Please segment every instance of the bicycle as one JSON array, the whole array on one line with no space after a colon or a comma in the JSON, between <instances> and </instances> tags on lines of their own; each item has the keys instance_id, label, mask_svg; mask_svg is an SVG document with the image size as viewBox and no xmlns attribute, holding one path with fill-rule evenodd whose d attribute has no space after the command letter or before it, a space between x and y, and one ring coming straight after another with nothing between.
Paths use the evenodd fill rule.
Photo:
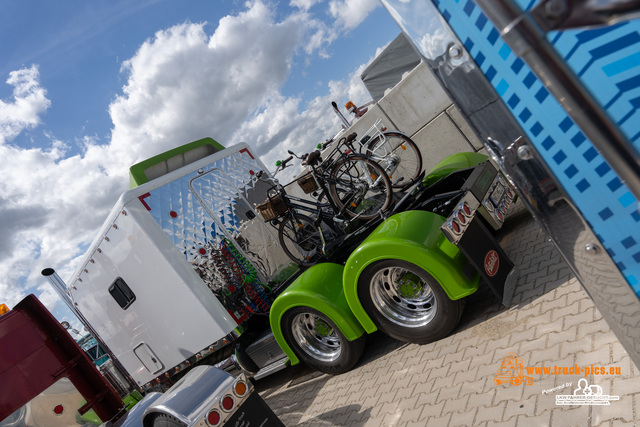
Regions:
<instances>
[{"instance_id":1,"label":"bicycle","mask_svg":"<svg viewBox=\"0 0 640 427\"><path fill-rule=\"evenodd\" d=\"M269 178L274 185L267 192L268 200L256 207L265 220L278 228L278 238L287 256L303 267L311 266L327 253L327 237L344 236L351 225L361 220L367 221L383 214L391 206L393 197L391 182L382 167L363 154L354 154L351 142L345 137L323 162L319 149L299 157L289 150L292 156L276 163L277 168L273 176L285 168L294 156L301 158L303 166L308 166L311 170L288 185L297 182L305 194L321 192L315 200L296 197L287 193L285 187L273 178ZM301 212L309 212L316 217L312 218ZM348 148L343 152L339 150L343 145ZM321 202L325 195L328 202ZM262 179L262 173L257 179Z\"/></svg>"},{"instance_id":2,"label":"bicycle","mask_svg":"<svg viewBox=\"0 0 640 427\"><path fill-rule=\"evenodd\" d=\"M375 122L358 142L360 146L358 151L369 156L383 167L390 179L394 190L402 190L416 183L422 170L422 158L421 153L415 142L407 135L399 131L386 129L379 118ZM327 145L333 141L327 141Z\"/></svg>"}]
</instances>

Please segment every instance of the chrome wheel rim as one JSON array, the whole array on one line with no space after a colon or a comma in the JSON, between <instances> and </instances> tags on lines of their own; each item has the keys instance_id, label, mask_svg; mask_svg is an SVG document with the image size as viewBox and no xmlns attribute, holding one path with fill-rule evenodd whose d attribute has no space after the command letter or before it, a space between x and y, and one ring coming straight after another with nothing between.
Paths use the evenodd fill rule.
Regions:
<instances>
[{"instance_id":1,"label":"chrome wheel rim","mask_svg":"<svg viewBox=\"0 0 640 427\"><path fill-rule=\"evenodd\" d=\"M374 307L388 320L400 326L417 328L425 326L433 320L437 310L437 304L434 293L425 279L409 269L398 267L388 267L380 270L375 273L370 283L370 293Z\"/></svg>"},{"instance_id":2,"label":"chrome wheel rim","mask_svg":"<svg viewBox=\"0 0 640 427\"><path fill-rule=\"evenodd\" d=\"M341 351L340 340L336 332L327 321L316 315L311 313L300 313L295 316L292 323L292 332L293 336L300 348L315 359L325 362L332 362L339 358Z\"/></svg>"}]
</instances>

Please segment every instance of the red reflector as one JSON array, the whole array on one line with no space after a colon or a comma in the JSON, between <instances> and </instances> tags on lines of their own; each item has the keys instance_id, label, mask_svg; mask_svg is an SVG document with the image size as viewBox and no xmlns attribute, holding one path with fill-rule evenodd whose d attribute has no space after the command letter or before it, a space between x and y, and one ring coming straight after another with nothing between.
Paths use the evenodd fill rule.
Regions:
<instances>
[{"instance_id":1,"label":"red reflector","mask_svg":"<svg viewBox=\"0 0 640 427\"><path fill-rule=\"evenodd\" d=\"M175 211L171 211L170 214L170 215L172 218L176 218L178 216L176 212Z\"/></svg>"},{"instance_id":2,"label":"red reflector","mask_svg":"<svg viewBox=\"0 0 640 427\"><path fill-rule=\"evenodd\" d=\"M464 212L467 216L470 216L472 212L468 204L465 202L462 207L462 208Z\"/></svg>"},{"instance_id":3,"label":"red reflector","mask_svg":"<svg viewBox=\"0 0 640 427\"><path fill-rule=\"evenodd\" d=\"M54 414L59 415L60 415L64 412L64 408L63 405L56 405L53 410Z\"/></svg>"},{"instance_id":4,"label":"red reflector","mask_svg":"<svg viewBox=\"0 0 640 427\"><path fill-rule=\"evenodd\" d=\"M220 414L217 411L213 410L207 415L207 421L211 426L215 426L216 425L220 422L221 418Z\"/></svg>"},{"instance_id":5,"label":"red reflector","mask_svg":"<svg viewBox=\"0 0 640 427\"><path fill-rule=\"evenodd\" d=\"M455 221L452 221L451 224L451 226L454 232L456 233L460 233L461 229L459 224Z\"/></svg>"},{"instance_id":6,"label":"red reflector","mask_svg":"<svg viewBox=\"0 0 640 427\"><path fill-rule=\"evenodd\" d=\"M457 213L457 217L461 224L465 224L466 222L466 218L461 211L458 211Z\"/></svg>"},{"instance_id":7,"label":"red reflector","mask_svg":"<svg viewBox=\"0 0 640 427\"><path fill-rule=\"evenodd\" d=\"M256 173L252 170L249 171L250 175L252 175L252 176Z\"/></svg>"},{"instance_id":8,"label":"red reflector","mask_svg":"<svg viewBox=\"0 0 640 427\"><path fill-rule=\"evenodd\" d=\"M199 252L201 255L206 255L207 252L205 248L201 248L200 247Z\"/></svg>"},{"instance_id":9,"label":"red reflector","mask_svg":"<svg viewBox=\"0 0 640 427\"><path fill-rule=\"evenodd\" d=\"M347 155L351 153L352 151L353 150L349 149L347 150L346 150L344 154Z\"/></svg>"},{"instance_id":10,"label":"red reflector","mask_svg":"<svg viewBox=\"0 0 640 427\"><path fill-rule=\"evenodd\" d=\"M226 411L230 411L234 407L234 403L235 403L232 397L228 395L222 399L221 404L222 408Z\"/></svg>"}]
</instances>

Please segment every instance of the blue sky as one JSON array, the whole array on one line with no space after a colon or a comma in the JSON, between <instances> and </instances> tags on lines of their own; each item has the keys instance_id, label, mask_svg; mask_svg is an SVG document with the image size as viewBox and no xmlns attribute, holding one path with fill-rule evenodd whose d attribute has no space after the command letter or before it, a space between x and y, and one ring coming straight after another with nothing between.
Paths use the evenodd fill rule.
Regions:
<instances>
[{"instance_id":1,"label":"blue sky","mask_svg":"<svg viewBox=\"0 0 640 427\"><path fill-rule=\"evenodd\" d=\"M0 67L0 76L7 76L9 72L31 64L37 64L40 72L40 83L55 102L42 119L56 138L70 140L82 135L96 135L107 140L112 123L106 107L122 87L125 78L120 71L123 61L133 56L140 45L157 31L184 22L206 22L205 31L214 32L220 18L243 10L245 6L242 2L224 1L205 1L183 2L171 0L153 0L131 4L125 1L103 2L67 1L60 2L32 1L7 1L2 6L0 53L3 61ZM389 42L399 31L384 9L378 6L363 24L348 30L334 29L340 35L339 39L325 46L323 53L327 58L316 55L299 55L294 58L293 68L281 90L284 96L301 95L308 99L325 93L328 80L339 80L368 60L377 48ZM43 129L25 129L15 140L15 144L38 144L37 134ZM327 14L327 3L321 2L311 7L310 11L330 26L334 18ZM297 10L284 1L276 4L278 16L284 16ZM0 88L0 94L4 100L11 88Z\"/></svg>"},{"instance_id":2,"label":"blue sky","mask_svg":"<svg viewBox=\"0 0 640 427\"><path fill-rule=\"evenodd\" d=\"M340 127L329 106L332 100L343 106L349 99L359 104L371 100L359 77L363 68L401 31L377 0L197 1L156 0L133 2L117 0L76 1L6 0L0 3L0 233L0 299L11 307L28 293L35 293L61 318L66 314L39 272L45 267L54 267L66 281L120 193L127 189L129 165L181 144L209 136L228 146L244 140L254 147L268 166L289 149L300 151L335 133Z\"/></svg>"}]
</instances>

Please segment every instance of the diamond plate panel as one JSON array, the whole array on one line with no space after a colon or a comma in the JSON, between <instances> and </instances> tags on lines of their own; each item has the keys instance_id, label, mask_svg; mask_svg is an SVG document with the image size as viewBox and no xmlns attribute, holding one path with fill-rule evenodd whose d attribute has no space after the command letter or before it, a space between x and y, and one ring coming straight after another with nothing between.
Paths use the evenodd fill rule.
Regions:
<instances>
[{"instance_id":1,"label":"diamond plate panel","mask_svg":"<svg viewBox=\"0 0 640 427\"><path fill-rule=\"evenodd\" d=\"M254 212L254 205L264 201L269 185L256 179L255 174L262 169L261 164L245 148L174 180L141 197L153 218L213 292L240 324L251 313L266 313L270 305L270 289L265 285L291 264L277 242L277 237Z\"/></svg>"}]
</instances>

